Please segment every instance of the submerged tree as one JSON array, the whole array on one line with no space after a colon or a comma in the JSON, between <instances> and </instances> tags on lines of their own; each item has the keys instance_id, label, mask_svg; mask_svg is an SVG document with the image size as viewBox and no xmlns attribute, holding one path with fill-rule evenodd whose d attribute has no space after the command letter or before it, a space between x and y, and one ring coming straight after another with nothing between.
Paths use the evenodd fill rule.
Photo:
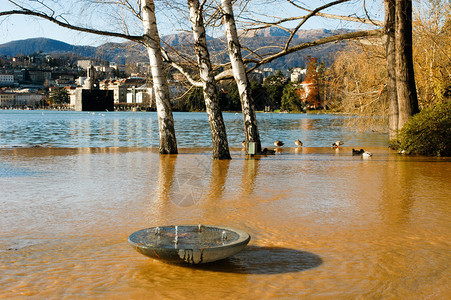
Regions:
<instances>
[{"instance_id":1,"label":"submerged tree","mask_svg":"<svg viewBox=\"0 0 451 300\"><path fill-rule=\"evenodd\" d=\"M389 131L390 139L395 138L398 132L410 118L419 111L417 95L414 74L412 44L412 0L385 0L385 8L386 20L385 29L387 38L386 43L387 69L388 79L387 84L388 88L389 106Z\"/></svg>"},{"instance_id":2,"label":"submerged tree","mask_svg":"<svg viewBox=\"0 0 451 300\"><path fill-rule=\"evenodd\" d=\"M256 143L256 151L261 153L261 143L257 125L257 121L249 81L244 63L241 54L241 49L234 18L232 2L231 0L221 0L224 24L226 30L227 44L228 51L232 67L234 77L237 84L240 96L242 109L246 144L252 142Z\"/></svg>"},{"instance_id":3,"label":"submerged tree","mask_svg":"<svg viewBox=\"0 0 451 300\"><path fill-rule=\"evenodd\" d=\"M192 25L192 29L194 38L195 50L199 66L200 76L202 83L203 93L205 101L206 110L208 117L210 126L213 148L213 159L229 159L231 158L228 146L225 124L224 123L217 91L217 87L207 45L205 28L202 13L202 8L199 4L199 0L188 0L190 14L190 18Z\"/></svg>"},{"instance_id":4,"label":"submerged tree","mask_svg":"<svg viewBox=\"0 0 451 300\"><path fill-rule=\"evenodd\" d=\"M148 52L149 57L155 95L158 118L160 138L159 147L160 154L173 154L178 153L173 118L169 95L169 90L164 68L160 45L160 41L155 14L155 8L153 0L143 0L141 4L142 16L142 22L144 30L143 42Z\"/></svg>"}]
</instances>

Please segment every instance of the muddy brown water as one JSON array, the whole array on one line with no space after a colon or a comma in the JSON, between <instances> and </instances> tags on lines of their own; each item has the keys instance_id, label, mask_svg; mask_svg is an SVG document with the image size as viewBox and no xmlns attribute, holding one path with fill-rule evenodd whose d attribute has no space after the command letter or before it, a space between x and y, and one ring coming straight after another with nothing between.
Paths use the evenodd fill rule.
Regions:
<instances>
[{"instance_id":1,"label":"muddy brown water","mask_svg":"<svg viewBox=\"0 0 451 300\"><path fill-rule=\"evenodd\" d=\"M153 149L137 148L25 148L0 149L0 298L11 299L256 299L446 299L451 295L450 196L451 158L406 157L381 147L369 148L374 157L367 160L351 155L351 148L319 148L286 148L276 155L246 159L240 149L232 149L232 161L211 161L209 149L182 149L179 155L160 156ZM243 251L223 261L195 267L166 264L139 254L127 242L128 234L154 225L200 224L237 227L249 233L253 239Z\"/></svg>"}]
</instances>

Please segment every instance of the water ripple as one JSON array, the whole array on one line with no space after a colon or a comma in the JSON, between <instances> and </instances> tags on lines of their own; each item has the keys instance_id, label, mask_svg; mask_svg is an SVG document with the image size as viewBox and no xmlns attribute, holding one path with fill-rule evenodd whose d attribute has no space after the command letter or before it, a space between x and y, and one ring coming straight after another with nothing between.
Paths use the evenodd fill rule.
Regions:
<instances>
[{"instance_id":1,"label":"water ripple","mask_svg":"<svg viewBox=\"0 0 451 300\"><path fill-rule=\"evenodd\" d=\"M153 112L112 112L104 113L44 111L10 111L2 110L0 114L0 147L27 146L41 145L56 147L158 147L159 140L157 115ZM294 141L298 139L302 140L305 146L314 147L330 146L335 140L344 140L347 146L386 146L388 142L388 136L372 132L357 133L342 126L343 116L326 115L261 113L257 115L260 135L263 147L272 147L275 140L285 141L287 147L295 147ZM175 112L174 116L178 147L211 147L211 135L207 115L203 113L189 113ZM233 113L223 113L230 147L241 147L241 142L244 138L242 115Z\"/></svg>"}]
</instances>

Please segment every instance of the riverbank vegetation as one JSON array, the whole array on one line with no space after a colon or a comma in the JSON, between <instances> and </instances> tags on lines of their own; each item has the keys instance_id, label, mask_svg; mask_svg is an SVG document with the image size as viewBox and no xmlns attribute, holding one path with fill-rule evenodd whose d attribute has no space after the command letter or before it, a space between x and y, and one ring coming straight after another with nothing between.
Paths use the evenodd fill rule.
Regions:
<instances>
[{"instance_id":1,"label":"riverbank vegetation","mask_svg":"<svg viewBox=\"0 0 451 300\"><path fill-rule=\"evenodd\" d=\"M401 153L410 154L445 156L451 156L451 101L447 101L434 106L430 106L424 109L409 120L401 130L393 146L394 148L399 150Z\"/></svg>"},{"instance_id":2,"label":"riverbank vegetation","mask_svg":"<svg viewBox=\"0 0 451 300\"><path fill-rule=\"evenodd\" d=\"M449 155L450 141L446 136L450 129L449 110L451 98L451 16L450 2L438 0L436 1L419 1L415 7L413 15L413 57L415 76L415 81L419 108L424 111L407 123L399 132L398 138L392 141L393 146L407 153L415 153L429 155ZM345 50L337 54L335 61L329 69L329 88L337 104L336 109L342 112L361 116L365 118L349 118L347 125L358 129L384 131L388 131L388 118L383 116L389 116L389 102L390 98L387 87L387 76L385 44L379 43L373 43L363 44L353 42Z\"/></svg>"}]
</instances>

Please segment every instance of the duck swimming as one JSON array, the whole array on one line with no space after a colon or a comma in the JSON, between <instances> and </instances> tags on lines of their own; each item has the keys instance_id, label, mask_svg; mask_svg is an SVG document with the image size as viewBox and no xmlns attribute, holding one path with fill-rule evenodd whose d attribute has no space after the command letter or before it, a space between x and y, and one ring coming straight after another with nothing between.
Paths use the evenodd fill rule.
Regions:
<instances>
[{"instance_id":1,"label":"duck swimming","mask_svg":"<svg viewBox=\"0 0 451 300\"><path fill-rule=\"evenodd\" d=\"M276 153L276 151L274 150L269 150L266 148L264 148L261 152L262 155L272 155Z\"/></svg>"},{"instance_id":2,"label":"duck swimming","mask_svg":"<svg viewBox=\"0 0 451 300\"><path fill-rule=\"evenodd\" d=\"M373 154L369 152L366 151L362 154L362 158L370 158Z\"/></svg>"},{"instance_id":3,"label":"duck swimming","mask_svg":"<svg viewBox=\"0 0 451 300\"><path fill-rule=\"evenodd\" d=\"M298 147L302 147L303 145L303 143L298 139L294 142Z\"/></svg>"},{"instance_id":4,"label":"duck swimming","mask_svg":"<svg viewBox=\"0 0 451 300\"><path fill-rule=\"evenodd\" d=\"M352 155L361 155L365 152L364 149L356 150L353 148L352 151Z\"/></svg>"},{"instance_id":5,"label":"duck swimming","mask_svg":"<svg viewBox=\"0 0 451 300\"><path fill-rule=\"evenodd\" d=\"M281 141L275 141L274 144L276 147L280 147L284 145L285 144Z\"/></svg>"},{"instance_id":6,"label":"duck swimming","mask_svg":"<svg viewBox=\"0 0 451 300\"><path fill-rule=\"evenodd\" d=\"M343 145L345 143L341 141L337 141L333 143L332 146L334 148L338 148L341 146L339 145Z\"/></svg>"}]
</instances>

